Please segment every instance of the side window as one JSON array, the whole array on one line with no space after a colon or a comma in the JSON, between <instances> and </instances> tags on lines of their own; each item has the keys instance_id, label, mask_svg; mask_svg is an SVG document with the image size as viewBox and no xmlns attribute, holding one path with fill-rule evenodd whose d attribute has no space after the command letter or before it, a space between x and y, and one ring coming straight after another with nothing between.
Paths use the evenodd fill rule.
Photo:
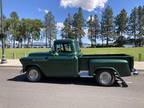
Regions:
<instances>
[{"instance_id":1,"label":"side window","mask_svg":"<svg viewBox=\"0 0 144 108\"><path fill-rule=\"evenodd\" d=\"M59 52L72 52L71 45L67 43L63 43L61 44L57 44L56 47L56 51Z\"/></svg>"},{"instance_id":2,"label":"side window","mask_svg":"<svg viewBox=\"0 0 144 108\"><path fill-rule=\"evenodd\" d=\"M71 46L70 44L64 44L65 53L66 52L71 52L72 51Z\"/></svg>"},{"instance_id":3,"label":"side window","mask_svg":"<svg viewBox=\"0 0 144 108\"><path fill-rule=\"evenodd\" d=\"M63 52L63 48L62 44L57 44L56 47L56 51L59 52Z\"/></svg>"}]
</instances>

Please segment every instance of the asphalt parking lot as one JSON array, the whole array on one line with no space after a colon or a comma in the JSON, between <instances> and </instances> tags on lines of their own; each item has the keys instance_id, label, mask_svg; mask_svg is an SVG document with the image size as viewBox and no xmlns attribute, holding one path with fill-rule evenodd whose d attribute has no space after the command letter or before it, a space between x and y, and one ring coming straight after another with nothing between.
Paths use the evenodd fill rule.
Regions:
<instances>
[{"instance_id":1,"label":"asphalt parking lot","mask_svg":"<svg viewBox=\"0 0 144 108\"><path fill-rule=\"evenodd\" d=\"M128 83L129 87L125 88L119 87L120 86L108 87L103 87L97 86L93 80L88 78L84 79L62 79L54 78L46 79L41 82L37 83L33 83L27 82L24 76L19 74L20 68L16 68L0 67L0 108L107 108L140 108L144 108L144 73L142 72L137 76L133 76L124 78L124 80Z\"/></svg>"}]
</instances>

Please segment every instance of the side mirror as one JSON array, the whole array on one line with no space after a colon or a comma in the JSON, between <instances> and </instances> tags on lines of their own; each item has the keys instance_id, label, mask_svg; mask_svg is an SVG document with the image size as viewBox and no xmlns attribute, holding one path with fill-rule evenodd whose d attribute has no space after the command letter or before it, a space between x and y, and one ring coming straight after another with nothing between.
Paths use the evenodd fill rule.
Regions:
<instances>
[{"instance_id":1,"label":"side mirror","mask_svg":"<svg viewBox=\"0 0 144 108\"><path fill-rule=\"evenodd\" d=\"M53 54L54 56L58 56L59 55L58 52L55 51Z\"/></svg>"}]
</instances>

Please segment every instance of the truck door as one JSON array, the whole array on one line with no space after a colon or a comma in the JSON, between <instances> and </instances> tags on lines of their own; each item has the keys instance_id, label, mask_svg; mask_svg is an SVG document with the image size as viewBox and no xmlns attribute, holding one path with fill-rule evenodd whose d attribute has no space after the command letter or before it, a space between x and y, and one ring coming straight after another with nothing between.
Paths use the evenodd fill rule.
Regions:
<instances>
[{"instance_id":1,"label":"truck door","mask_svg":"<svg viewBox=\"0 0 144 108\"><path fill-rule=\"evenodd\" d=\"M62 77L76 77L78 74L78 58L72 54L72 48L70 43L60 43L55 45L55 50L57 51L58 55L56 56L52 56L48 57L47 66L47 76Z\"/></svg>"}]
</instances>

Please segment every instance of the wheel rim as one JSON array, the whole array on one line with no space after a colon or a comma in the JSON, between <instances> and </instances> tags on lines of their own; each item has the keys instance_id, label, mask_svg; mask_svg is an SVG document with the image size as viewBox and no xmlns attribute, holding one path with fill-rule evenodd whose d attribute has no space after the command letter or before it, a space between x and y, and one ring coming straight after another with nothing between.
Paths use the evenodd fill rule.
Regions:
<instances>
[{"instance_id":1,"label":"wheel rim","mask_svg":"<svg viewBox=\"0 0 144 108\"><path fill-rule=\"evenodd\" d=\"M31 70L30 70L28 75L30 76L28 77L30 81L36 81L36 79L37 79L39 75L37 70L33 69Z\"/></svg>"},{"instance_id":2,"label":"wheel rim","mask_svg":"<svg viewBox=\"0 0 144 108\"><path fill-rule=\"evenodd\" d=\"M101 73L99 78L102 85L109 85L111 83L112 79L112 77L110 73L108 72L103 72Z\"/></svg>"}]
</instances>

